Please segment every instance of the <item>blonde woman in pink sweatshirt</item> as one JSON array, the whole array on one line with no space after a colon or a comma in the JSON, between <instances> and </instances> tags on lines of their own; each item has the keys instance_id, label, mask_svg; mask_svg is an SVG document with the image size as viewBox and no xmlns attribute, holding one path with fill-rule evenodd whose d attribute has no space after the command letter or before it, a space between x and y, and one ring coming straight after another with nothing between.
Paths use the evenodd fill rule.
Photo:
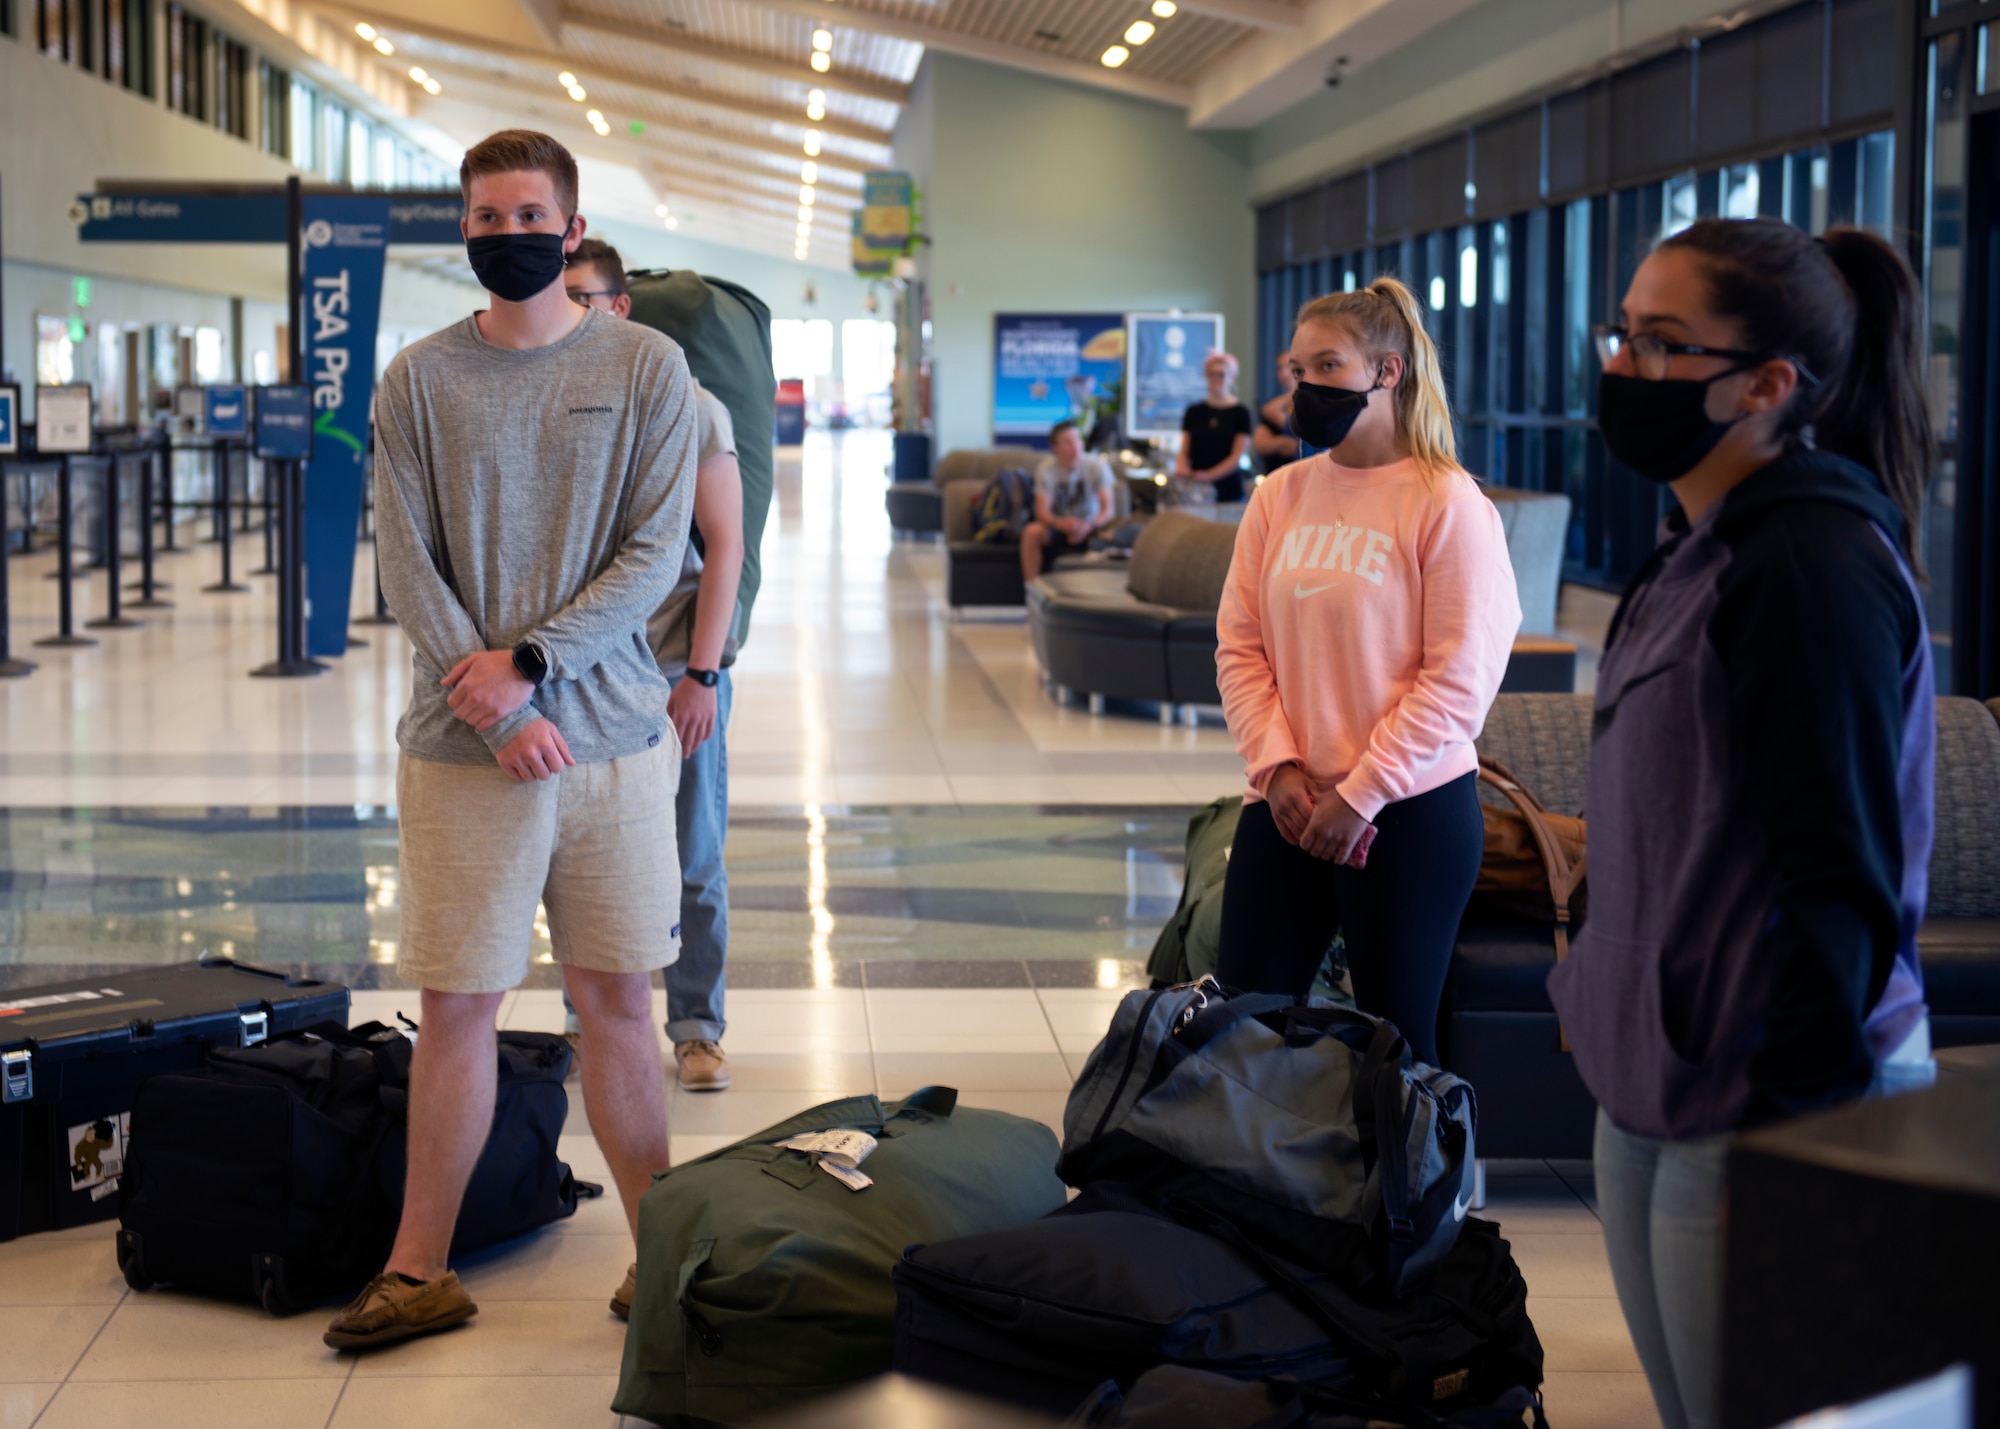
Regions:
<instances>
[{"instance_id":1,"label":"blonde woman in pink sweatshirt","mask_svg":"<svg viewBox=\"0 0 2000 1429\"><path fill-rule=\"evenodd\" d=\"M1227 875L1218 978L1233 988L1304 995L1335 932L1342 930L1358 1006L1395 1023L1421 1061L1436 1062L1435 1027L1444 976L1483 850L1474 743L1500 682L1522 614L1498 511L1459 465L1439 362L1412 293L1388 276L1360 291L1322 296L1300 310L1291 348L1294 429L1319 454L1277 470L1254 492L1240 527L1219 615L1218 680L1229 725L1245 762L1249 788Z\"/></svg>"}]
</instances>

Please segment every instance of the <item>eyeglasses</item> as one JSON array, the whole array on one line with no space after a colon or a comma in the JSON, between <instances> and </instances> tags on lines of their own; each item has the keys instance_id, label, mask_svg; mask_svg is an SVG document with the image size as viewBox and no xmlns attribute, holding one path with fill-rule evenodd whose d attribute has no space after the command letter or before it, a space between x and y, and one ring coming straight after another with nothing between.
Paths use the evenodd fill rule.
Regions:
<instances>
[{"instance_id":1,"label":"eyeglasses","mask_svg":"<svg viewBox=\"0 0 2000 1429\"><path fill-rule=\"evenodd\" d=\"M1787 361L1796 368L1803 383L1811 386L1818 380L1798 359L1778 354L1670 342L1653 334L1634 334L1621 325L1597 324L1593 330L1595 344L1601 363L1607 366L1622 354L1629 354L1636 376L1649 381L1667 380L1670 358L1677 355L1718 357L1733 360L1739 368L1774 360Z\"/></svg>"},{"instance_id":2,"label":"eyeglasses","mask_svg":"<svg viewBox=\"0 0 2000 1429\"><path fill-rule=\"evenodd\" d=\"M599 297L614 299L622 294L612 290L567 290L569 298L579 306L588 307L592 306L591 299Z\"/></svg>"}]
</instances>

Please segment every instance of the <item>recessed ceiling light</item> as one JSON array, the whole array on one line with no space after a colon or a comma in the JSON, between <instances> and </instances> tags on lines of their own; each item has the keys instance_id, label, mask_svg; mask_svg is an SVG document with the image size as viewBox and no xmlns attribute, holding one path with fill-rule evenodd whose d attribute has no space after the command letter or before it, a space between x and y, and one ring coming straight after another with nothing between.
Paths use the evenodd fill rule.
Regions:
<instances>
[{"instance_id":1,"label":"recessed ceiling light","mask_svg":"<svg viewBox=\"0 0 2000 1429\"><path fill-rule=\"evenodd\" d=\"M395 46L385 37L378 35L373 42L373 47L380 53L386 56L395 53Z\"/></svg>"},{"instance_id":2,"label":"recessed ceiling light","mask_svg":"<svg viewBox=\"0 0 2000 1429\"><path fill-rule=\"evenodd\" d=\"M829 72L831 63L829 54L822 51L814 51L810 60L812 69L817 72L824 73Z\"/></svg>"},{"instance_id":3,"label":"recessed ceiling light","mask_svg":"<svg viewBox=\"0 0 2000 1429\"><path fill-rule=\"evenodd\" d=\"M1133 22L1124 33L1124 40L1132 45L1142 45L1152 38L1156 29L1153 23L1142 19Z\"/></svg>"},{"instance_id":4,"label":"recessed ceiling light","mask_svg":"<svg viewBox=\"0 0 2000 1429\"><path fill-rule=\"evenodd\" d=\"M826 111L823 103L816 102L809 105L806 112L809 119L817 123L824 119Z\"/></svg>"},{"instance_id":5,"label":"recessed ceiling light","mask_svg":"<svg viewBox=\"0 0 2000 1429\"><path fill-rule=\"evenodd\" d=\"M809 185L802 185L799 196L801 206L810 209L815 202L815 189Z\"/></svg>"},{"instance_id":6,"label":"recessed ceiling light","mask_svg":"<svg viewBox=\"0 0 2000 1429\"><path fill-rule=\"evenodd\" d=\"M600 111L594 108L587 111L586 118L594 127L604 122L604 117Z\"/></svg>"},{"instance_id":7,"label":"recessed ceiling light","mask_svg":"<svg viewBox=\"0 0 2000 1429\"><path fill-rule=\"evenodd\" d=\"M821 138L817 132L807 132L804 143L804 152L809 156L818 156L821 151Z\"/></svg>"},{"instance_id":8,"label":"recessed ceiling light","mask_svg":"<svg viewBox=\"0 0 2000 1429\"><path fill-rule=\"evenodd\" d=\"M1124 45L1114 44L1105 50L1101 57L1101 62L1105 67L1116 68L1124 64L1129 57L1130 52Z\"/></svg>"},{"instance_id":9,"label":"recessed ceiling light","mask_svg":"<svg viewBox=\"0 0 2000 1429\"><path fill-rule=\"evenodd\" d=\"M1178 7L1174 0L1153 0L1151 8L1153 15L1160 19L1172 18L1177 12Z\"/></svg>"},{"instance_id":10,"label":"recessed ceiling light","mask_svg":"<svg viewBox=\"0 0 2000 1429\"><path fill-rule=\"evenodd\" d=\"M812 210L810 207L802 206L798 210L798 214L800 222L810 222L812 215Z\"/></svg>"},{"instance_id":11,"label":"recessed ceiling light","mask_svg":"<svg viewBox=\"0 0 2000 1429\"><path fill-rule=\"evenodd\" d=\"M665 221L665 227L670 230L677 229L679 221L677 217L669 216Z\"/></svg>"},{"instance_id":12,"label":"recessed ceiling light","mask_svg":"<svg viewBox=\"0 0 2000 1429\"><path fill-rule=\"evenodd\" d=\"M410 79L421 86L428 77L427 72L420 66L412 66L408 72Z\"/></svg>"},{"instance_id":13,"label":"recessed ceiling light","mask_svg":"<svg viewBox=\"0 0 2000 1429\"><path fill-rule=\"evenodd\" d=\"M818 176L818 167L812 160L808 160L802 164L800 177L802 182L806 184L816 184Z\"/></svg>"},{"instance_id":14,"label":"recessed ceiling light","mask_svg":"<svg viewBox=\"0 0 2000 1429\"><path fill-rule=\"evenodd\" d=\"M833 36L830 30L822 28L815 31L812 38L812 45L815 50L829 53L833 45Z\"/></svg>"},{"instance_id":15,"label":"recessed ceiling light","mask_svg":"<svg viewBox=\"0 0 2000 1429\"><path fill-rule=\"evenodd\" d=\"M655 211L657 216L664 218L668 215L669 211L668 206L664 203L656 205Z\"/></svg>"},{"instance_id":16,"label":"recessed ceiling light","mask_svg":"<svg viewBox=\"0 0 2000 1429\"><path fill-rule=\"evenodd\" d=\"M434 96L441 94L441 84L434 76L423 81L422 86L426 92Z\"/></svg>"},{"instance_id":17,"label":"recessed ceiling light","mask_svg":"<svg viewBox=\"0 0 2000 1429\"><path fill-rule=\"evenodd\" d=\"M371 41L376 38L377 32L373 26L365 22L359 22L354 27L356 34L365 41Z\"/></svg>"},{"instance_id":18,"label":"recessed ceiling light","mask_svg":"<svg viewBox=\"0 0 2000 1429\"><path fill-rule=\"evenodd\" d=\"M566 89L578 83L576 76L570 72L565 71L560 73L557 78L560 85Z\"/></svg>"}]
</instances>

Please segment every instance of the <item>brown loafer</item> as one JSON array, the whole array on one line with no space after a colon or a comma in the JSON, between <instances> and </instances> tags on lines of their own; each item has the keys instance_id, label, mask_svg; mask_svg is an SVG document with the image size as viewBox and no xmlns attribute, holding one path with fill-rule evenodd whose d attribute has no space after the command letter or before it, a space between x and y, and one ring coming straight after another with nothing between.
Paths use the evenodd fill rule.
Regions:
<instances>
[{"instance_id":1,"label":"brown loafer","mask_svg":"<svg viewBox=\"0 0 2000 1429\"><path fill-rule=\"evenodd\" d=\"M477 1314L477 1308L454 1272L447 1271L441 1278L410 1286L398 1275L386 1271L372 1279L353 1303L338 1315L322 1337L325 1344L337 1350L369 1350L459 1325Z\"/></svg>"},{"instance_id":2,"label":"brown loafer","mask_svg":"<svg viewBox=\"0 0 2000 1429\"><path fill-rule=\"evenodd\" d=\"M681 1087L693 1091L719 1091L730 1086L731 1076L726 1056L716 1042L704 1038L676 1043L675 1050L678 1083Z\"/></svg>"},{"instance_id":3,"label":"brown loafer","mask_svg":"<svg viewBox=\"0 0 2000 1429\"><path fill-rule=\"evenodd\" d=\"M622 1321L629 1321L633 1300L636 1294L636 1280L637 1266L635 1262L628 1270L619 1287L612 1297L610 1303L610 1311Z\"/></svg>"}]
</instances>

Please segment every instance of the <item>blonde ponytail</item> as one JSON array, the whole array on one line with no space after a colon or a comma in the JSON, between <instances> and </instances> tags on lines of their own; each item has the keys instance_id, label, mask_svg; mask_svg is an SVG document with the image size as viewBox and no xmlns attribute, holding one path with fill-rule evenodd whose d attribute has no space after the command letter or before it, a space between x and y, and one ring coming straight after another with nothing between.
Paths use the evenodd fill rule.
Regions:
<instances>
[{"instance_id":1,"label":"blonde ponytail","mask_svg":"<svg viewBox=\"0 0 2000 1429\"><path fill-rule=\"evenodd\" d=\"M1344 326L1363 346L1366 357L1378 361L1392 352L1402 358L1403 376L1394 390L1398 431L1427 480L1457 467L1455 435L1438 353L1424 325L1422 310L1414 294L1396 278L1383 275L1360 291L1329 294L1306 303L1298 313L1294 328L1312 321Z\"/></svg>"}]
</instances>

